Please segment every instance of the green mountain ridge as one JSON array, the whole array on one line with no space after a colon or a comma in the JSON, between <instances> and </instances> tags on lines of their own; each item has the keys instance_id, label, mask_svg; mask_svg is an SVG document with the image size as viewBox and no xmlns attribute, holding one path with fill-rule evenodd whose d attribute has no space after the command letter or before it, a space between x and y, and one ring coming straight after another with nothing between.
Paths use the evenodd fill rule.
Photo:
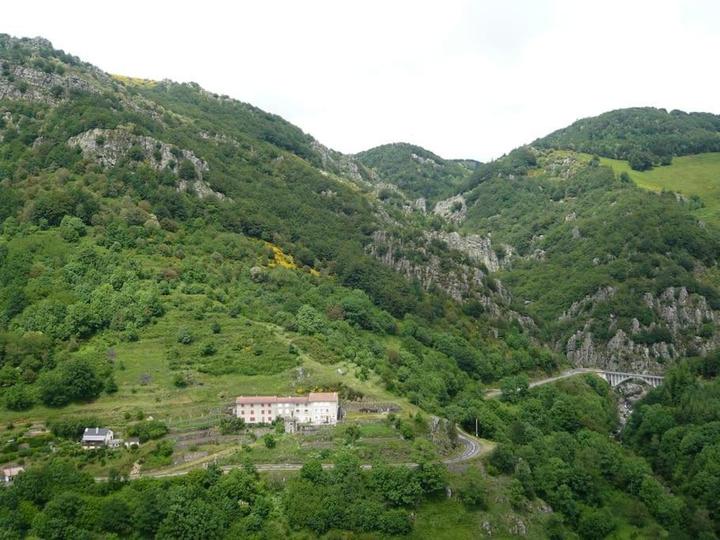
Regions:
<instances>
[{"instance_id":1,"label":"green mountain ridge","mask_svg":"<svg viewBox=\"0 0 720 540\"><path fill-rule=\"evenodd\" d=\"M356 154L354 158L370 169L375 170L382 179L395 185L412 198L422 197L431 202L453 195L457 189L469 176L479 163L471 160L446 160L421 147L406 143L392 143L373 148Z\"/></svg>"},{"instance_id":2,"label":"green mountain ridge","mask_svg":"<svg viewBox=\"0 0 720 540\"><path fill-rule=\"evenodd\" d=\"M708 113L672 111L647 107L615 110L594 117L578 120L569 126L537 140L532 145L541 147L569 149L615 159L629 160L634 169L644 170L656 165L669 164L674 156L720 151L720 116Z\"/></svg>"}]
</instances>

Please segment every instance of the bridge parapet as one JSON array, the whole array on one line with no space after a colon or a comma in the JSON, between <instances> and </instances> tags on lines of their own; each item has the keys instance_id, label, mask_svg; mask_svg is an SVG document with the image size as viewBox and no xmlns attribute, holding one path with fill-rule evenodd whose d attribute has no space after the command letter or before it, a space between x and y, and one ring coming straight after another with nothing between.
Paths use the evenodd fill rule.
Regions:
<instances>
[{"instance_id":1,"label":"bridge parapet","mask_svg":"<svg viewBox=\"0 0 720 540\"><path fill-rule=\"evenodd\" d=\"M630 380L635 380L643 382L654 388L658 387L662 382L664 378L663 376L659 375L636 373L619 372L607 371L601 371L597 372L614 388Z\"/></svg>"}]
</instances>

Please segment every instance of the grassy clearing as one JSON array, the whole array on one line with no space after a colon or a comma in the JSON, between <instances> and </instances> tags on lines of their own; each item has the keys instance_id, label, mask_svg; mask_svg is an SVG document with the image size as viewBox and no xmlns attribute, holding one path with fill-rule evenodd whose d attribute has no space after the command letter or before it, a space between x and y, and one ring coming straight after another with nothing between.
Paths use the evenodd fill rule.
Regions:
<instances>
[{"instance_id":1,"label":"grassy clearing","mask_svg":"<svg viewBox=\"0 0 720 540\"><path fill-rule=\"evenodd\" d=\"M648 171L639 172L631 169L626 161L601 158L601 163L612 168L617 173L626 172L635 183L639 186L652 191L658 191L667 190L681 193L686 196L699 196L705 206L694 211L698 218L714 223L720 223L720 153L704 153L695 155L675 157L671 165L663 167L656 167Z\"/></svg>"}]
</instances>

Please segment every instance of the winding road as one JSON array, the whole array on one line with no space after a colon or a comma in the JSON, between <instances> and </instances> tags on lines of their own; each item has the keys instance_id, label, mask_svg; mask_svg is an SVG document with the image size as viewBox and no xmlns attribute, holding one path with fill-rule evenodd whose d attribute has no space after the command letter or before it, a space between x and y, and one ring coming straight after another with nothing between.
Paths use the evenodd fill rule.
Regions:
<instances>
[{"instance_id":1,"label":"winding road","mask_svg":"<svg viewBox=\"0 0 720 540\"><path fill-rule=\"evenodd\" d=\"M531 388L555 382L567 378L586 373L601 373L602 370L590 368L574 368L562 372L557 375L529 382L529 387ZM485 398L496 398L500 396L502 392L500 389L488 389L485 394Z\"/></svg>"},{"instance_id":2,"label":"winding road","mask_svg":"<svg viewBox=\"0 0 720 540\"><path fill-rule=\"evenodd\" d=\"M458 439L463 446L462 452L441 461L446 465L455 465L470 461L488 453L495 447L495 443L477 438L458 428ZM153 471L131 475L131 479L146 477L163 478L186 475L193 470L204 467L211 463L213 459L208 459L174 471ZM587 368L575 368L564 371L557 375L529 382L530 388L555 382L559 380L586 373L596 373L602 370ZM255 468L261 472L272 472L297 471L301 469L302 464L294 463L282 463L274 464L268 463L266 464L256 464ZM485 398L498 398L501 394L501 389L489 389L485 394ZM419 465L408 461L407 463L395 463L390 465L415 468ZM230 465L221 467L224 472L243 467L243 465ZM362 464L362 469L371 469L373 464ZM106 481L108 477L96 477L96 481ZM323 468L331 469L334 464L323 464Z\"/></svg>"},{"instance_id":3,"label":"winding road","mask_svg":"<svg viewBox=\"0 0 720 540\"><path fill-rule=\"evenodd\" d=\"M484 441L476 438L468 434L459 428L458 429L458 438L464 446L463 452L459 455L444 459L443 463L447 465L465 462L490 452L495 446L495 444L489 441Z\"/></svg>"},{"instance_id":4,"label":"winding road","mask_svg":"<svg viewBox=\"0 0 720 540\"><path fill-rule=\"evenodd\" d=\"M458 439L463 446L462 453L442 460L445 465L454 465L472 460L491 451L496 446L492 442L476 438L458 428ZM209 459L205 461L196 463L180 470L170 471L150 471L145 473L131 474L129 479L134 479L150 477L155 478L168 478L186 475L194 470L205 467L213 461ZM296 463L279 463L277 464L255 464L255 468L260 472L284 472L297 471L302 468L302 464ZM389 465L402 467L415 468L419 464L411 462L404 463L390 463ZM222 466L221 469L225 472L244 467L243 464ZM371 469L373 464L361 464L362 469ZM323 469L332 469L334 465L330 463L325 463ZM107 481L108 477L95 477L95 481Z\"/></svg>"}]
</instances>

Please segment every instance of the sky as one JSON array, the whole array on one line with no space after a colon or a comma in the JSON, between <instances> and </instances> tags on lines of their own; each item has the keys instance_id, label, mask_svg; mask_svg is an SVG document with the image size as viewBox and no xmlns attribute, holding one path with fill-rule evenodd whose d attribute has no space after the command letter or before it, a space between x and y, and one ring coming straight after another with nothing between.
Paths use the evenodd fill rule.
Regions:
<instances>
[{"instance_id":1,"label":"sky","mask_svg":"<svg viewBox=\"0 0 720 540\"><path fill-rule=\"evenodd\" d=\"M0 32L23 37L43 36L60 48L111 73L159 80L194 81L211 91L245 101L286 118L328 146L350 154L385 143L402 141L417 144L447 158L470 158L487 161L582 118L622 107L645 106L720 113L720 72L717 68L717 53L720 49L720 3L715 0L626 0L580 1L574 0L436 1L374 0L154 1L63 1L26 0L6 2L1 11Z\"/></svg>"}]
</instances>

